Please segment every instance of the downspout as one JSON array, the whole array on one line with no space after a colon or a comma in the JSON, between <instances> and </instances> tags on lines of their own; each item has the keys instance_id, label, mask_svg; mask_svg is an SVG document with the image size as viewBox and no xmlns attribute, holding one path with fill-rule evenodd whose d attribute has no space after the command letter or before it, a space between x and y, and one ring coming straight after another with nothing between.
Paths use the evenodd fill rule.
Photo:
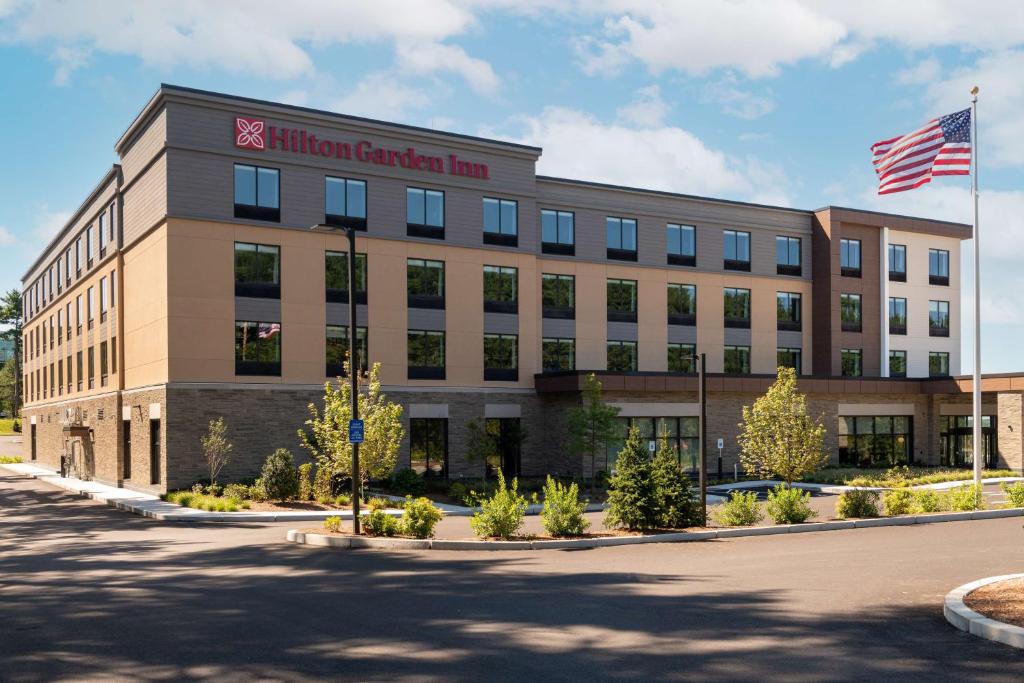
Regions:
<instances>
[{"instance_id":1,"label":"downspout","mask_svg":"<svg viewBox=\"0 0 1024 683\"><path fill-rule=\"evenodd\" d=\"M880 348L880 376L886 378L890 377L889 362L889 316L888 312L889 300L889 270L888 257L889 227L883 227L880 234L881 249L880 288L881 333Z\"/></svg>"}]
</instances>

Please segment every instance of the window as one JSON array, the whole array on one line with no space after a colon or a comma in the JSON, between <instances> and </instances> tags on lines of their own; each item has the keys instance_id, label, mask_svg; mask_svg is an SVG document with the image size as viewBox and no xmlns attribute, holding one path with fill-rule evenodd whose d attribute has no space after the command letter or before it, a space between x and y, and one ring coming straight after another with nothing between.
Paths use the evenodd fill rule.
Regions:
<instances>
[{"instance_id":1,"label":"window","mask_svg":"<svg viewBox=\"0 0 1024 683\"><path fill-rule=\"evenodd\" d=\"M889 350L889 377L896 378L905 378L907 375L907 352L904 350Z\"/></svg>"},{"instance_id":2,"label":"window","mask_svg":"<svg viewBox=\"0 0 1024 683\"><path fill-rule=\"evenodd\" d=\"M344 365L348 360L349 348L349 326L342 326L326 325L326 377L337 377L346 376ZM368 359L368 346L367 327L357 327L356 331L357 339L357 358L359 366L361 372L366 372L369 366Z\"/></svg>"},{"instance_id":3,"label":"window","mask_svg":"<svg viewBox=\"0 0 1024 683\"><path fill-rule=\"evenodd\" d=\"M725 345L724 350L724 372L727 374L749 374L751 370L750 365L750 346Z\"/></svg>"},{"instance_id":4,"label":"window","mask_svg":"<svg viewBox=\"0 0 1024 683\"><path fill-rule=\"evenodd\" d=\"M66 329L66 338L69 342L72 336L71 309L71 304L69 301L66 305L65 313Z\"/></svg>"},{"instance_id":5,"label":"window","mask_svg":"<svg viewBox=\"0 0 1024 683\"><path fill-rule=\"evenodd\" d=\"M408 379L445 379L445 333L441 331L417 330L408 330Z\"/></svg>"},{"instance_id":6,"label":"window","mask_svg":"<svg viewBox=\"0 0 1024 683\"><path fill-rule=\"evenodd\" d=\"M444 262L419 259L407 259L407 285L408 307L416 308L445 309L445 267Z\"/></svg>"},{"instance_id":7,"label":"window","mask_svg":"<svg viewBox=\"0 0 1024 683\"><path fill-rule=\"evenodd\" d=\"M624 322L637 322L637 281L608 278L607 283L607 317L609 321Z\"/></svg>"},{"instance_id":8,"label":"window","mask_svg":"<svg viewBox=\"0 0 1024 683\"><path fill-rule=\"evenodd\" d=\"M93 389L95 385L95 355L94 351L95 347L90 346L87 351L88 389Z\"/></svg>"},{"instance_id":9,"label":"window","mask_svg":"<svg viewBox=\"0 0 1024 683\"><path fill-rule=\"evenodd\" d=\"M57 325L56 334L58 341L63 340L63 309L59 308L57 310Z\"/></svg>"},{"instance_id":10,"label":"window","mask_svg":"<svg viewBox=\"0 0 1024 683\"><path fill-rule=\"evenodd\" d=\"M327 251L325 255L325 277L326 301L333 303L348 303L349 276L348 269L348 252ZM367 304L367 259L366 254L356 253L356 302L360 304Z\"/></svg>"},{"instance_id":11,"label":"window","mask_svg":"<svg viewBox=\"0 0 1024 683\"><path fill-rule=\"evenodd\" d=\"M161 424L159 419L149 419L150 428L149 432L150 436L150 480L152 485L156 485L160 483L161 458L160 454L161 450Z\"/></svg>"},{"instance_id":12,"label":"window","mask_svg":"<svg viewBox=\"0 0 1024 683\"><path fill-rule=\"evenodd\" d=\"M91 268L93 264L93 260L94 256L93 251L93 226L90 225L86 230L85 237L86 251L87 267Z\"/></svg>"},{"instance_id":13,"label":"window","mask_svg":"<svg viewBox=\"0 0 1024 683\"><path fill-rule=\"evenodd\" d=\"M407 191L407 234L411 236L443 239L445 222L444 199L444 191L431 190L409 187Z\"/></svg>"},{"instance_id":14,"label":"window","mask_svg":"<svg viewBox=\"0 0 1024 683\"><path fill-rule=\"evenodd\" d=\"M63 287L62 268L62 257L58 256L56 263L56 271L57 275L56 280L58 294L62 291Z\"/></svg>"},{"instance_id":15,"label":"window","mask_svg":"<svg viewBox=\"0 0 1024 683\"><path fill-rule=\"evenodd\" d=\"M326 225L363 230L367 229L366 181L326 176L325 181L325 221Z\"/></svg>"},{"instance_id":16,"label":"window","mask_svg":"<svg viewBox=\"0 0 1024 683\"><path fill-rule=\"evenodd\" d=\"M94 318L94 287L89 287L87 291L87 328L91 330L93 328Z\"/></svg>"},{"instance_id":17,"label":"window","mask_svg":"<svg viewBox=\"0 0 1024 683\"><path fill-rule=\"evenodd\" d=\"M543 372L571 371L575 369L575 340L564 338L542 338L542 350Z\"/></svg>"},{"instance_id":18,"label":"window","mask_svg":"<svg viewBox=\"0 0 1024 683\"><path fill-rule=\"evenodd\" d=\"M697 372L697 365L695 355L695 345L683 343L669 343L667 347L667 366L668 372L676 373L693 374Z\"/></svg>"},{"instance_id":19,"label":"window","mask_svg":"<svg viewBox=\"0 0 1024 683\"><path fill-rule=\"evenodd\" d=\"M100 363L100 382L101 386L107 386L108 370L108 343L104 341L100 343L99 351Z\"/></svg>"},{"instance_id":20,"label":"window","mask_svg":"<svg viewBox=\"0 0 1024 683\"><path fill-rule=\"evenodd\" d=\"M101 259L105 256L107 243L107 228L106 224L107 222L106 209L105 211L98 216L98 228L99 250Z\"/></svg>"},{"instance_id":21,"label":"window","mask_svg":"<svg viewBox=\"0 0 1024 683\"><path fill-rule=\"evenodd\" d=\"M668 324L685 325L692 326L696 324L696 289L694 285L668 283L667 288L667 302Z\"/></svg>"},{"instance_id":22,"label":"window","mask_svg":"<svg viewBox=\"0 0 1024 683\"><path fill-rule=\"evenodd\" d=\"M637 372L637 344L633 341L610 341L607 342L607 370L610 372Z\"/></svg>"},{"instance_id":23,"label":"window","mask_svg":"<svg viewBox=\"0 0 1024 683\"><path fill-rule=\"evenodd\" d=\"M66 249L64 263L65 265L65 284L70 285L71 281L71 248Z\"/></svg>"},{"instance_id":24,"label":"window","mask_svg":"<svg viewBox=\"0 0 1024 683\"><path fill-rule=\"evenodd\" d=\"M574 286L575 278L571 275L553 274L543 273L542 278L542 303L543 317L547 318L570 319L575 319L575 310L574 306L575 296Z\"/></svg>"},{"instance_id":25,"label":"window","mask_svg":"<svg viewBox=\"0 0 1024 683\"><path fill-rule=\"evenodd\" d=\"M484 334L484 381L518 381L518 336L505 334Z\"/></svg>"},{"instance_id":26,"label":"window","mask_svg":"<svg viewBox=\"0 0 1024 683\"><path fill-rule=\"evenodd\" d=\"M933 300L929 302L929 336L936 337L949 337L949 302Z\"/></svg>"},{"instance_id":27,"label":"window","mask_svg":"<svg viewBox=\"0 0 1024 683\"><path fill-rule=\"evenodd\" d=\"M614 217L608 216L606 220L606 236L607 258L611 259L637 261L637 223L635 219Z\"/></svg>"},{"instance_id":28,"label":"window","mask_svg":"<svg viewBox=\"0 0 1024 683\"><path fill-rule=\"evenodd\" d=\"M750 271L750 233L742 231L724 230L724 268L731 270Z\"/></svg>"},{"instance_id":29,"label":"window","mask_svg":"<svg viewBox=\"0 0 1024 683\"><path fill-rule=\"evenodd\" d=\"M410 418L410 468L424 477L432 477L443 478L447 476L448 468L448 443L447 434L449 421L445 418Z\"/></svg>"},{"instance_id":30,"label":"window","mask_svg":"<svg viewBox=\"0 0 1024 683\"><path fill-rule=\"evenodd\" d=\"M641 439L648 443L654 440L656 448L666 443L677 456L681 467L691 475L695 475L698 471L699 453L699 419L695 417L624 417L615 419L615 436L609 440L606 452L607 456L604 463L597 463L604 469L610 469L623 446L627 435L631 427L635 427L639 430Z\"/></svg>"},{"instance_id":31,"label":"window","mask_svg":"<svg viewBox=\"0 0 1024 683\"><path fill-rule=\"evenodd\" d=\"M55 343L55 332L54 317L52 314L49 318L49 346L50 350L53 350Z\"/></svg>"},{"instance_id":32,"label":"window","mask_svg":"<svg viewBox=\"0 0 1024 683\"><path fill-rule=\"evenodd\" d=\"M518 229L517 225L518 201L483 197L483 243L514 247L518 245Z\"/></svg>"},{"instance_id":33,"label":"window","mask_svg":"<svg viewBox=\"0 0 1024 683\"><path fill-rule=\"evenodd\" d=\"M64 386L63 359L58 359L57 364L57 383L56 387L57 389L58 395L63 395Z\"/></svg>"},{"instance_id":34,"label":"window","mask_svg":"<svg viewBox=\"0 0 1024 683\"><path fill-rule=\"evenodd\" d=\"M949 352L929 352L929 377L945 377L949 376Z\"/></svg>"},{"instance_id":35,"label":"window","mask_svg":"<svg viewBox=\"0 0 1024 683\"><path fill-rule=\"evenodd\" d=\"M801 310L802 298L800 293L786 292L777 292L777 329L787 331L800 331L802 327L801 318Z\"/></svg>"},{"instance_id":36,"label":"window","mask_svg":"<svg viewBox=\"0 0 1024 683\"><path fill-rule=\"evenodd\" d=\"M841 331L856 332L862 331L862 319L861 298L861 294L842 293L840 301L841 307Z\"/></svg>"},{"instance_id":37,"label":"window","mask_svg":"<svg viewBox=\"0 0 1024 683\"><path fill-rule=\"evenodd\" d=\"M126 480L131 480L131 463L132 459L131 448L131 420L122 420L122 478Z\"/></svg>"},{"instance_id":38,"label":"window","mask_svg":"<svg viewBox=\"0 0 1024 683\"><path fill-rule=\"evenodd\" d=\"M234 164L234 216L238 218L271 221L280 221L279 186L279 170L248 165Z\"/></svg>"},{"instance_id":39,"label":"window","mask_svg":"<svg viewBox=\"0 0 1024 683\"><path fill-rule=\"evenodd\" d=\"M75 245L75 257L76 273L76 277L81 274L82 254L82 237L77 237Z\"/></svg>"},{"instance_id":40,"label":"window","mask_svg":"<svg viewBox=\"0 0 1024 683\"><path fill-rule=\"evenodd\" d=\"M912 432L913 418L909 416L861 416L853 417L839 416L838 423L839 461L841 465L850 465L868 467L888 467L899 465L912 464Z\"/></svg>"},{"instance_id":41,"label":"window","mask_svg":"<svg viewBox=\"0 0 1024 683\"><path fill-rule=\"evenodd\" d=\"M891 281L906 282L906 245L890 244L888 247L888 279Z\"/></svg>"},{"instance_id":42,"label":"window","mask_svg":"<svg viewBox=\"0 0 1024 683\"><path fill-rule=\"evenodd\" d=\"M116 337L112 337L110 340L111 366L111 373L116 374L118 370L117 355L117 344Z\"/></svg>"},{"instance_id":43,"label":"window","mask_svg":"<svg viewBox=\"0 0 1024 683\"><path fill-rule=\"evenodd\" d=\"M99 290L100 322L106 322L107 316L108 297L107 282L106 276L100 279Z\"/></svg>"},{"instance_id":44,"label":"window","mask_svg":"<svg viewBox=\"0 0 1024 683\"><path fill-rule=\"evenodd\" d=\"M235 321L235 375L281 376L281 324L275 322Z\"/></svg>"},{"instance_id":45,"label":"window","mask_svg":"<svg viewBox=\"0 0 1024 683\"><path fill-rule=\"evenodd\" d=\"M76 327L77 329L76 334L79 335L81 334L83 319L82 300L82 295L77 295L76 300Z\"/></svg>"},{"instance_id":46,"label":"window","mask_svg":"<svg viewBox=\"0 0 1024 683\"><path fill-rule=\"evenodd\" d=\"M793 368L797 375L801 374L801 349L797 348L780 348L777 349L777 366L782 367Z\"/></svg>"},{"instance_id":47,"label":"window","mask_svg":"<svg viewBox=\"0 0 1024 683\"><path fill-rule=\"evenodd\" d=\"M116 271L111 271L109 278L110 287L109 294L109 304L110 308L114 308L116 305Z\"/></svg>"},{"instance_id":48,"label":"window","mask_svg":"<svg viewBox=\"0 0 1024 683\"><path fill-rule=\"evenodd\" d=\"M782 236L776 236L777 274L784 275L792 275L797 276L801 275L801 238Z\"/></svg>"},{"instance_id":49,"label":"window","mask_svg":"<svg viewBox=\"0 0 1024 683\"><path fill-rule=\"evenodd\" d=\"M565 211L547 210L541 210L542 253L569 255L574 255L574 213Z\"/></svg>"},{"instance_id":50,"label":"window","mask_svg":"<svg viewBox=\"0 0 1024 683\"><path fill-rule=\"evenodd\" d=\"M236 242L234 246L235 296L267 298L280 298L280 248L277 246Z\"/></svg>"},{"instance_id":51,"label":"window","mask_svg":"<svg viewBox=\"0 0 1024 683\"><path fill-rule=\"evenodd\" d=\"M65 366L67 370L67 382L66 386L68 395L72 390L72 356L69 354L66 358ZM79 375L80 373L80 364L79 366Z\"/></svg>"},{"instance_id":52,"label":"window","mask_svg":"<svg viewBox=\"0 0 1024 683\"><path fill-rule=\"evenodd\" d=\"M724 288L724 326L732 328L750 328L750 289Z\"/></svg>"},{"instance_id":53,"label":"window","mask_svg":"<svg viewBox=\"0 0 1024 683\"><path fill-rule=\"evenodd\" d=\"M841 375L844 377L858 377L862 376L862 350L858 349L841 349Z\"/></svg>"},{"instance_id":54,"label":"window","mask_svg":"<svg viewBox=\"0 0 1024 683\"><path fill-rule=\"evenodd\" d=\"M668 223L667 228L667 263L673 265L696 266L695 252L695 227L691 225L683 225Z\"/></svg>"},{"instance_id":55,"label":"window","mask_svg":"<svg viewBox=\"0 0 1024 683\"><path fill-rule=\"evenodd\" d=\"M861 240L847 239L844 238L840 240L840 255L841 275L849 277L861 277Z\"/></svg>"},{"instance_id":56,"label":"window","mask_svg":"<svg viewBox=\"0 0 1024 683\"><path fill-rule=\"evenodd\" d=\"M517 313L518 269L513 267L493 266L484 265L483 269L484 283L484 308L485 312L510 313Z\"/></svg>"},{"instance_id":57,"label":"window","mask_svg":"<svg viewBox=\"0 0 1024 683\"><path fill-rule=\"evenodd\" d=\"M929 249L929 284L949 286L949 252L945 250L933 249Z\"/></svg>"},{"instance_id":58,"label":"window","mask_svg":"<svg viewBox=\"0 0 1024 683\"><path fill-rule=\"evenodd\" d=\"M907 317L907 298L889 297L889 334L898 335L906 335L907 331L906 325Z\"/></svg>"}]
</instances>

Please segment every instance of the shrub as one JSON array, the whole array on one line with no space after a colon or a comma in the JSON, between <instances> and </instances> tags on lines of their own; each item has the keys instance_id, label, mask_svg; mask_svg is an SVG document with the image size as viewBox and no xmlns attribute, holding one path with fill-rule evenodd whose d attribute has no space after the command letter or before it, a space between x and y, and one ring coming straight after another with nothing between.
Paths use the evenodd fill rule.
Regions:
<instances>
[{"instance_id":1,"label":"shrub","mask_svg":"<svg viewBox=\"0 0 1024 683\"><path fill-rule=\"evenodd\" d=\"M1024 507L1024 482L1019 482L1009 483L1005 482L1001 484L1001 488L1006 495L1007 500L1006 507L1013 508L1020 508Z\"/></svg>"},{"instance_id":2,"label":"shrub","mask_svg":"<svg viewBox=\"0 0 1024 683\"><path fill-rule=\"evenodd\" d=\"M262 478L257 478L253 484L248 487L249 491L249 499L255 502L266 502L269 498L267 491Z\"/></svg>"},{"instance_id":3,"label":"shrub","mask_svg":"<svg viewBox=\"0 0 1024 683\"><path fill-rule=\"evenodd\" d=\"M981 485L969 484L954 488L949 491L949 497L950 509L953 511L969 511L985 509L986 506L983 493L983 488Z\"/></svg>"},{"instance_id":4,"label":"shrub","mask_svg":"<svg viewBox=\"0 0 1024 683\"><path fill-rule=\"evenodd\" d=\"M948 496L940 495L937 491L929 489L921 489L913 491L916 512L927 513L937 512L947 509L949 503Z\"/></svg>"},{"instance_id":5,"label":"shrub","mask_svg":"<svg viewBox=\"0 0 1024 683\"><path fill-rule=\"evenodd\" d=\"M221 496L224 491L224 486L215 483L207 486L206 489L206 494L213 496Z\"/></svg>"},{"instance_id":6,"label":"shrub","mask_svg":"<svg viewBox=\"0 0 1024 683\"><path fill-rule=\"evenodd\" d=\"M480 501L481 510L473 515L470 520L470 524L476 536L508 539L515 535L523 525L528 502L518 491L518 481L514 477L510 486L506 486L503 474L499 471L497 488L491 497Z\"/></svg>"},{"instance_id":7,"label":"shrub","mask_svg":"<svg viewBox=\"0 0 1024 683\"><path fill-rule=\"evenodd\" d=\"M192 485L191 490L192 494L200 495L204 494L206 487L201 483L197 482Z\"/></svg>"},{"instance_id":8,"label":"shrub","mask_svg":"<svg viewBox=\"0 0 1024 683\"><path fill-rule=\"evenodd\" d=\"M16 419L13 423L12 427L12 431L16 433L20 433L22 430L22 426L20 421ZM12 463L7 463L10 464Z\"/></svg>"},{"instance_id":9,"label":"shrub","mask_svg":"<svg viewBox=\"0 0 1024 683\"><path fill-rule=\"evenodd\" d=\"M836 506L836 515L840 518L865 518L878 517L880 514L878 506L879 495L877 491L862 489L851 489L841 493Z\"/></svg>"},{"instance_id":10,"label":"shrub","mask_svg":"<svg viewBox=\"0 0 1024 683\"><path fill-rule=\"evenodd\" d=\"M729 499L721 505L715 514L715 519L721 526L749 526L760 522L764 517L764 510L757 500L757 494L751 491L732 490Z\"/></svg>"},{"instance_id":11,"label":"shrub","mask_svg":"<svg viewBox=\"0 0 1024 683\"><path fill-rule=\"evenodd\" d=\"M410 495L406 500L401 521L401 528L403 533L419 539L431 538L434 533L434 527L442 518L442 513L426 496L413 499Z\"/></svg>"},{"instance_id":12,"label":"shrub","mask_svg":"<svg viewBox=\"0 0 1024 683\"><path fill-rule=\"evenodd\" d=\"M0 464L17 464L22 462L22 458L18 456L0 456Z\"/></svg>"},{"instance_id":13,"label":"shrub","mask_svg":"<svg viewBox=\"0 0 1024 683\"><path fill-rule=\"evenodd\" d=\"M314 499L321 503L325 503L330 500L333 494L333 477L330 469L321 464L319 464L316 470L312 491Z\"/></svg>"},{"instance_id":14,"label":"shrub","mask_svg":"<svg viewBox=\"0 0 1024 683\"><path fill-rule=\"evenodd\" d=\"M232 498L243 501L250 497L250 488L244 484L232 483L223 487L223 495L226 497Z\"/></svg>"},{"instance_id":15,"label":"shrub","mask_svg":"<svg viewBox=\"0 0 1024 683\"><path fill-rule=\"evenodd\" d=\"M378 509L374 509L364 518L364 527L367 533L373 536L380 536L391 537L396 535L399 531L399 523L396 518Z\"/></svg>"},{"instance_id":16,"label":"shrub","mask_svg":"<svg viewBox=\"0 0 1024 683\"><path fill-rule=\"evenodd\" d=\"M675 454L669 445L669 439L662 439L657 452L651 464L651 476L654 487L655 519L657 526L661 528L683 528L691 526L703 525L697 502L693 496L690 478L682 470Z\"/></svg>"},{"instance_id":17,"label":"shrub","mask_svg":"<svg viewBox=\"0 0 1024 683\"><path fill-rule=\"evenodd\" d=\"M352 499L350 495L346 494L340 494L334 498L333 502L335 505L343 507L351 505Z\"/></svg>"},{"instance_id":18,"label":"shrub","mask_svg":"<svg viewBox=\"0 0 1024 683\"><path fill-rule=\"evenodd\" d=\"M640 438L639 430L634 426L630 430L623 448L616 459L614 472L609 482L607 502L608 508L604 523L609 528L617 527L632 530L645 530L657 527L657 502L655 488L651 473L651 465L648 459L646 449Z\"/></svg>"},{"instance_id":19,"label":"shrub","mask_svg":"<svg viewBox=\"0 0 1024 683\"><path fill-rule=\"evenodd\" d=\"M382 510L397 507L396 502L386 498L378 497L374 497L366 502L366 507L369 511Z\"/></svg>"},{"instance_id":20,"label":"shrub","mask_svg":"<svg viewBox=\"0 0 1024 683\"><path fill-rule=\"evenodd\" d=\"M292 454L287 449L279 448L266 459L261 472L261 478L268 497L273 500L288 500L295 497L298 493L299 487L298 475Z\"/></svg>"},{"instance_id":21,"label":"shrub","mask_svg":"<svg viewBox=\"0 0 1024 683\"><path fill-rule=\"evenodd\" d=\"M465 498L469 491L465 484L461 482L452 482L448 488L447 493L448 497L461 503L465 503Z\"/></svg>"},{"instance_id":22,"label":"shrub","mask_svg":"<svg viewBox=\"0 0 1024 683\"><path fill-rule=\"evenodd\" d=\"M586 507L586 501L579 500L579 488L576 482L566 485L560 483L549 475L543 490L544 494L544 501L542 510L540 514L543 528L551 535L556 537L565 536L578 536L584 533L590 524L584 515Z\"/></svg>"},{"instance_id":23,"label":"shrub","mask_svg":"<svg viewBox=\"0 0 1024 683\"><path fill-rule=\"evenodd\" d=\"M768 514L776 524L786 524L803 523L817 514L811 507L809 503L811 496L810 492L803 491L797 488L790 487L780 484L769 491L766 508Z\"/></svg>"},{"instance_id":24,"label":"shrub","mask_svg":"<svg viewBox=\"0 0 1024 683\"><path fill-rule=\"evenodd\" d=\"M313 463L304 463L298 467L298 496L299 500L313 500L313 484L311 480L311 476L313 467Z\"/></svg>"},{"instance_id":25,"label":"shrub","mask_svg":"<svg viewBox=\"0 0 1024 683\"><path fill-rule=\"evenodd\" d=\"M424 478L413 470L406 468L399 471L392 475L390 483L392 489L400 495L407 496L418 496L423 493L425 486Z\"/></svg>"},{"instance_id":26,"label":"shrub","mask_svg":"<svg viewBox=\"0 0 1024 683\"><path fill-rule=\"evenodd\" d=\"M884 493L883 500L886 515L891 516L905 515L915 509L915 501L913 491L907 488L895 488Z\"/></svg>"},{"instance_id":27,"label":"shrub","mask_svg":"<svg viewBox=\"0 0 1024 683\"><path fill-rule=\"evenodd\" d=\"M191 491L175 491L167 494L164 499L172 503L191 508L214 512L234 512L249 505L233 498L221 498Z\"/></svg>"},{"instance_id":28,"label":"shrub","mask_svg":"<svg viewBox=\"0 0 1024 683\"><path fill-rule=\"evenodd\" d=\"M332 533L341 533L341 516L332 516L326 518L323 523L325 530Z\"/></svg>"}]
</instances>

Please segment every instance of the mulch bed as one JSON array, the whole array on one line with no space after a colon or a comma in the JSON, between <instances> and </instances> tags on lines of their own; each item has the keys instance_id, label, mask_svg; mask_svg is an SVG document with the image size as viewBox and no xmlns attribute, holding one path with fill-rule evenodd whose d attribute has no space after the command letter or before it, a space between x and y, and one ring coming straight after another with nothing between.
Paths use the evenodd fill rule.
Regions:
<instances>
[{"instance_id":1,"label":"mulch bed","mask_svg":"<svg viewBox=\"0 0 1024 683\"><path fill-rule=\"evenodd\" d=\"M1024 578L1017 578L986 585L973 591L967 595L964 601L968 608L992 619L1017 626L1024 627Z\"/></svg>"}]
</instances>

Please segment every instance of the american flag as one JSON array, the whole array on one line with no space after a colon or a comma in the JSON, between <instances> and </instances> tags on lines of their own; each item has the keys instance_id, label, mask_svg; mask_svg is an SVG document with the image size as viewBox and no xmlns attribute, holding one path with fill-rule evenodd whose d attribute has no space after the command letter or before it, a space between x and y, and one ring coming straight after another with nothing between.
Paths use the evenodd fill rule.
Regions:
<instances>
[{"instance_id":1,"label":"american flag","mask_svg":"<svg viewBox=\"0 0 1024 683\"><path fill-rule=\"evenodd\" d=\"M966 109L934 119L921 128L909 134L881 141L872 145L873 164L879 177L878 194L894 193L913 189L930 182L933 176L952 175L968 175L970 171L971 155L971 109Z\"/></svg>"},{"instance_id":2,"label":"american flag","mask_svg":"<svg viewBox=\"0 0 1024 683\"><path fill-rule=\"evenodd\" d=\"M258 329L258 337L261 339L268 339L281 332L281 325L278 323L269 324L265 323L260 323Z\"/></svg>"}]
</instances>

